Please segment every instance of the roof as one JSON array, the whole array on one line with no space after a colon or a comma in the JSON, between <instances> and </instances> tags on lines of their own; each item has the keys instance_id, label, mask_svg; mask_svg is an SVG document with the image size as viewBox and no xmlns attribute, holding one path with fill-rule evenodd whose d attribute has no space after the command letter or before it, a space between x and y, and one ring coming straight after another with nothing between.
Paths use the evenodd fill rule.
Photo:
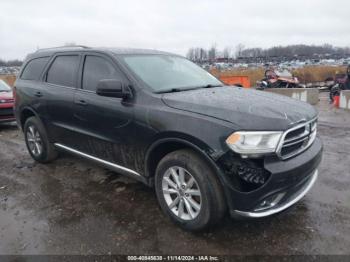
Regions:
<instances>
[{"instance_id":1,"label":"roof","mask_svg":"<svg viewBox=\"0 0 350 262\"><path fill-rule=\"evenodd\" d=\"M35 52L28 56L33 57L45 55L51 55L56 52L66 52L87 50L90 51L97 51L108 52L116 55L123 54L156 54L171 55L175 55L170 53L156 50L146 49L123 48L117 48L95 47L90 47L77 45L75 46L68 46L58 47L39 49Z\"/></svg>"},{"instance_id":2,"label":"roof","mask_svg":"<svg viewBox=\"0 0 350 262\"><path fill-rule=\"evenodd\" d=\"M126 48L99 48L102 50L106 50L111 52L115 54L161 54L174 55L174 54L167 52L156 50L148 49L144 49Z\"/></svg>"}]
</instances>

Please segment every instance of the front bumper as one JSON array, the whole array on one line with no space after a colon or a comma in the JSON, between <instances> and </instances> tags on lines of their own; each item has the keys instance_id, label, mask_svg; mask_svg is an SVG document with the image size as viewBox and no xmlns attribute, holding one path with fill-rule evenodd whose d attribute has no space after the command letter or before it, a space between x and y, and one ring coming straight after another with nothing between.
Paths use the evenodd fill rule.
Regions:
<instances>
[{"instance_id":1,"label":"front bumper","mask_svg":"<svg viewBox=\"0 0 350 262\"><path fill-rule=\"evenodd\" d=\"M10 122L15 121L14 111L13 108L13 104L1 104L0 107L0 123L6 122Z\"/></svg>"},{"instance_id":2,"label":"front bumper","mask_svg":"<svg viewBox=\"0 0 350 262\"><path fill-rule=\"evenodd\" d=\"M245 217L256 218L269 216L285 210L299 201L312 187L317 179L318 175L317 167L321 161L323 148L322 143L319 138L316 138L313 144L304 152L294 157L287 160L281 160L277 157L267 157L264 161L264 167L271 175L266 183L259 188L252 191L246 192L239 191L234 187L227 184L225 186L226 197L231 216L236 217Z\"/></svg>"},{"instance_id":3,"label":"front bumper","mask_svg":"<svg viewBox=\"0 0 350 262\"><path fill-rule=\"evenodd\" d=\"M245 211L233 210L231 212L231 216L234 217L258 218L266 217L283 211L287 209L298 202L300 200L307 194L312 187L316 181L318 176L318 170L316 169L309 179L308 178L306 183L302 183L301 189L297 191L289 197L285 199L286 200L278 203L272 203L271 207L263 211L253 211L249 212Z\"/></svg>"}]
</instances>

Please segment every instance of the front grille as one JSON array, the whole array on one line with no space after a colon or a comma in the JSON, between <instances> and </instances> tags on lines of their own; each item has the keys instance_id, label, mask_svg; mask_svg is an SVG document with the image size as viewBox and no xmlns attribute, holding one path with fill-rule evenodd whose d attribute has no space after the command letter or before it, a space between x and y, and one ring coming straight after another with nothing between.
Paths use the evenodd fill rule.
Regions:
<instances>
[{"instance_id":1,"label":"front grille","mask_svg":"<svg viewBox=\"0 0 350 262\"><path fill-rule=\"evenodd\" d=\"M288 132L285 138L285 140L288 140L301 135L305 132L305 128L307 127L304 126L302 127L295 129L297 130L293 130L289 132Z\"/></svg>"},{"instance_id":2,"label":"front grille","mask_svg":"<svg viewBox=\"0 0 350 262\"><path fill-rule=\"evenodd\" d=\"M291 129L287 130L284 134L279 147L278 153L279 157L283 159L287 159L296 155L302 152L308 148L313 142L316 136L317 129L316 124L317 126L317 119L301 124Z\"/></svg>"}]
</instances>

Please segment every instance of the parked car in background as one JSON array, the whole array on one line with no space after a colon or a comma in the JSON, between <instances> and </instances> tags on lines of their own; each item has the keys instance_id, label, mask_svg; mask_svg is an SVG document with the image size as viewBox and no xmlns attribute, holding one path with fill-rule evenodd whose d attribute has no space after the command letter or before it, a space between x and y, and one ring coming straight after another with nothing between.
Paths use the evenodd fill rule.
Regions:
<instances>
[{"instance_id":1,"label":"parked car in background","mask_svg":"<svg viewBox=\"0 0 350 262\"><path fill-rule=\"evenodd\" d=\"M10 122L15 121L14 111L13 110L14 104L14 100L13 93L11 88L7 83L0 79L0 123L6 122Z\"/></svg>"},{"instance_id":2,"label":"parked car in background","mask_svg":"<svg viewBox=\"0 0 350 262\"><path fill-rule=\"evenodd\" d=\"M310 190L319 175L317 169L322 157L322 144L317 135L317 112L311 105L282 96L248 89L226 86L212 75L183 57L173 54L149 50L89 48L76 46L40 50L29 56L25 62L15 85L16 93L15 113L18 124L23 131L29 153L37 162L46 163L55 159L59 150L67 151L98 163L115 171L133 178L155 188L160 207L175 223L188 230L198 230L219 222L227 211L234 217L255 218L270 216L287 209L297 202Z\"/></svg>"}]
</instances>

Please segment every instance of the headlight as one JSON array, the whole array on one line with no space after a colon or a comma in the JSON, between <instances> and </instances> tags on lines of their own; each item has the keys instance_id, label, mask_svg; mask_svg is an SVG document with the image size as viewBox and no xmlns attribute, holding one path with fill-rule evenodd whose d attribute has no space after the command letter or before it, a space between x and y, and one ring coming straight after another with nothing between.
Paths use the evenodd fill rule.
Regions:
<instances>
[{"instance_id":1,"label":"headlight","mask_svg":"<svg viewBox=\"0 0 350 262\"><path fill-rule=\"evenodd\" d=\"M311 132L315 131L317 128L317 121L313 121L311 124Z\"/></svg>"},{"instance_id":2,"label":"headlight","mask_svg":"<svg viewBox=\"0 0 350 262\"><path fill-rule=\"evenodd\" d=\"M242 155L243 156L248 156L252 155L255 156L275 152L282 135L282 132L235 132L226 139L227 144L233 151Z\"/></svg>"}]
</instances>

